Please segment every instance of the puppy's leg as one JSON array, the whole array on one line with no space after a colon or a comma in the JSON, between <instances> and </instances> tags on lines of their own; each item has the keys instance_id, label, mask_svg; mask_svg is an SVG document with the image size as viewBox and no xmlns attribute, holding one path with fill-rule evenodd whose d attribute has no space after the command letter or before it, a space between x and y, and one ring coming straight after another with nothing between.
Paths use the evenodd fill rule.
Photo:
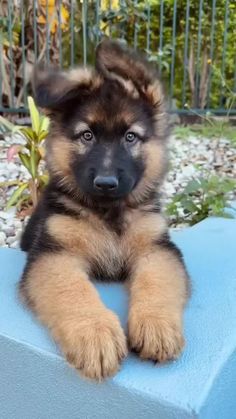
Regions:
<instances>
[{"instance_id":1,"label":"puppy's leg","mask_svg":"<svg viewBox=\"0 0 236 419\"><path fill-rule=\"evenodd\" d=\"M130 306L128 326L129 326L129 339L131 347L138 352L142 358L152 359L159 362L163 362L170 359L178 357L183 347L184 343L182 325L183 309L188 295L187 286L188 277L179 250L170 242L158 246L153 250L138 258L132 275L130 287Z\"/></svg>"},{"instance_id":2,"label":"puppy's leg","mask_svg":"<svg viewBox=\"0 0 236 419\"><path fill-rule=\"evenodd\" d=\"M96 290L89 280L86 271L86 267L75 257L65 252L55 254L41 254L38 259L27 266L20 287L21 295L41 320L50 330L54 338L58 342L68 361L84 375L98 380L114 374L118 370L121 359L126 355L126 340L122 329L116 315L106 308L101 301Z\"/></svg>"}]
</instances>

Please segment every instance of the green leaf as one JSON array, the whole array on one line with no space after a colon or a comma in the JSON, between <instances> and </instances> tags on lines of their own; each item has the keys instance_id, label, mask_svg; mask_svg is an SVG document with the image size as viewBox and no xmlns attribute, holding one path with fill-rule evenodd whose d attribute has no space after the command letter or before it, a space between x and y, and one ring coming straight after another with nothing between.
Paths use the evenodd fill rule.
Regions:
<instances>
[{"instance_id":1,"label":"green leaf","mask_svg":"<svg viewBox=\"0 0 236 419\"><path fill-rule=\"evenodd\" d=\"M189 181L184 190L185 193L190 194L194 192L199 191L200 187L200 185L199 181L194 179L194 180Z\"/></svg>"},{"instance_id":2,"label":"green leaf","mask_svg":"<svg viewBox=\"0 0 236 419\"><path fill-rule=\"evenodd\" d=\"M201 189L205 192L207 192L209 189L209 180L205 178L199 178L199 181Z\"/></svg>"},{"instance_id":3,"label":"green leaf","mask_svg":"<svg viewBox=\"0 0 236 419\"><path fill-rule=\"evenodd\" d=\"M31 197L30 194L22 194L21 198L17 201L17 207L21 207L21 205L25 202L29 202L31 201Z\"/></svg>"},{"instance_id":4,"label":"green leaf","mask_svg":"<svg viewBox=\"0 0 236 419\"><path fill-rule=\"evenodd\" d=\"M29 140L30 144L33 140L34 142L35 135L32 129L33 128L27 127L28 128L24 127L15 127L15 128L14 132L18 132L24 136L26 140Z\"/></svg>"},{"instance_id":5,"label":"green leaf","mask_svg":"<svg viewBox=\"0 0 236 419\"><path fill-rule=\"evenodd\" d=\"M43 115L40 118L40 128L39 133L44 132L44 131L48 133L50 121L49 118Z\"/></svg>"},{"instance_id":6,"label":"green leaf","mask_svg":"<svg viewBox=\"0 0 236 419\"><path fill-rule=\"evenodd\" d=\"M198 211L198 208L196 204L192 201L186 198L181 201L181 202L183 209L186 210L186 211L191 213L192 212Z\"/></svg>"},{"instance_id":7,"label":"green leaf","mask_svg":"<svg viewBox=\"0 0 236 419\"><path fill-rule=\"evenodd\" d=\"M48 135L48 131L44 131L46 130L42 131L41 131L38 137L38 142L40 142L45 139Z\"/></svg>"},{"instance_id":8,"label":"green leaf","mask_svg":"<svg viewBox=\"0 0 236 419\"><path fill-rule=\"evenodd\" d=\"M41 185L46 185L48 183L48 179L49 179L48 175L44 174L45 175L40 175L39 177L39 181L43 184Z\"/></svg>"},{"instance_id":9,"label":"green leaf","mask_svg":"<svg viewBox=\"0 0 236 419\"><path fill-rule=\"evenodd\" d=\"M36 134L38 136L40 128L40 115L35 105L33 98L30 95L28 98L28 106L29 108L32 125L33 130Z\"/></svg>"},{"instance_id":10,"label":"green leaf","mask_svg":"<svg viewBox=\"0 0 236 419\"><path fill-rule=\"evenodd\" d=\"M19 185L22 183L20 180L14 180L10 181L6 181L0 182L0 188L4 187L4 188L12 186Z\"/></svg>"},{"instance_id":11,"label":"green leaf","mask_svg":"<svg viewBox=\"0 0 236 419\"><path fill-rule=\"evenodd\" d=\"M176 204L173 201L169 203L166 207L166 212L168 215L177 216L178 214L178 209Z\"/></svg>"},{"instance_id":12,"label":"green leaf","mask_svg":"<svg viewBox=\"0 0 236 419\"><path fill-rule=\"evenodd\" d=\"M30 156L27 155L27 154L19 152L18 154L21 161L31 175L32 175L31 170L30 160Z\"/></svg>"},{"instance_id":13,"label":"green leaf","mask_svg":"<svg viewBox=\"0 0 236 419\"><path fill-rule=\"evenodd\" d=\"M12 132L13 132L14 128L14 125L5 118L0 115L0 126L2 125L7 131Z\"/></svg>"},{"instance_id":14,"label":"green leaf","mask_svg":"<svg viewBox=\"0 0 236 419\"><path fill-rule=\"evenodd\" d=\"M25 126L17 125L13 127L12 132L14 133L19 131L23 128L25 128Z\"/></svg>"},{"instance_id":15,"label":"green leaf","mask_svg":"<svg viewBox=\"0 0 236 419\"><path fill-rule=\"evenodd\" d=\"M6 209L8 209L12 206L16 204L20 198L23 192L28 186L28 184L27 183L23 183L22 185L15 190L11 196L11 197L7 203Z\"/></svg>"},{"instance_id":16,"label":"green leaf","mask_svg":"<svg viewBox=\"0 0 236 419\"><path fill-rule=\"evenodd\" d=\"M37 165L38 163L37 154L34 146L33 145L30 151L30 166L31 172L33 179L35 179L37 171Z\"/></svg>"}]
</instances>

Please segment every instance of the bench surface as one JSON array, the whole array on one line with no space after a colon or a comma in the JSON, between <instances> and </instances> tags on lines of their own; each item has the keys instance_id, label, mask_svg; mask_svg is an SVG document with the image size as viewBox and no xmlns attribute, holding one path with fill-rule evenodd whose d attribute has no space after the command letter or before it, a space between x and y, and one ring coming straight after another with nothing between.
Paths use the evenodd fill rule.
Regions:
<instances>
[{"instance_id":1,"label":"bench surface","mask_svg":"<svg viewBox=\"0 0 236 419\"><path fill-rule=\"evenodd\" d=\"M172 234L173 239L183 252L188 269L192 279L192 296L185 313L185 333L187 344L182 357L177 361L161 366L156 366L150 361L141 361L135 354L130 354L115 377L101 384L97 384L81 378L65 361L47 332L17 299L16 286L24 266L25 256L21 251L2 248L0 253L0 419L121 419L187 419L192 418L215 419L236 419L236 220L210 218L195 226ZM100 295L106 305L118 314L124 327L126 327L128 304L128 295L121 284L97 284Z\"/></svg>"}]
</instances>

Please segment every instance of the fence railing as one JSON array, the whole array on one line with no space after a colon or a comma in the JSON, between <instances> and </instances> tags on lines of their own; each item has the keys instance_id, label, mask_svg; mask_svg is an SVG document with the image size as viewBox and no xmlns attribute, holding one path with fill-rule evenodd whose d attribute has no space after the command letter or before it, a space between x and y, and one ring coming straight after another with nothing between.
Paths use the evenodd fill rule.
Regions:
<instances>
[{"instance_id":1,"label":"fence railing","mask_svg":"<svg viewBox=\"0 0 236 419\"><path fill-rule=\"evenodd\" d=\"M79 64L92 64L95 45L105 36L122 39L137 49L145 51L149 60L157 66L166 88L172 110L184 113L194 112L201 113L208 111L216 113L236 113L235 102L231 100L236 94L236 0L152 0L148 1L128 0L70 0L1 0L0 5L0 112L27 112L27 95L30 91L30 75L35 62L51 63L65 68Z\"/></svg>"}]
</instances>

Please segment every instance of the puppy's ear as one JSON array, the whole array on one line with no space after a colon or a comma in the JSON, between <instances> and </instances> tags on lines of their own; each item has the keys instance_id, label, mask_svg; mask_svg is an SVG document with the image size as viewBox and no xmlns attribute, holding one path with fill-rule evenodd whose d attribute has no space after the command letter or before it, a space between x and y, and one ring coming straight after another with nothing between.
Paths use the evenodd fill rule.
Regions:
<instances>
[{"instance_id":1,"label":"puppy's ear","mask_svg":"<svg viewBox=\"0 0 236 419\"><path fill-rule=\"evenodd\" d=\"M66 72L64 72L58 69L51 69L47 70L37 67L34 71L32 79L32 84L34 96L36 104L48 114L61 111L67 102L74 99L79 98L84 95L88 95L94 89L99 86L99 77L93 77L93 72L88 69L80 68Z\"/></svg>"},{"instance_id":2,"label":"puppy's ear","mask_svg":"<svg viewBox=\"0 0 236 419\"><path fill-rule=\"evenodd\" d=\"M96 65L97 71L107 78L116 78L131 81L140 94L145 96L153 106L160 106L164 101L164 96L161 84L158 79L156 72L154 70L144 58L136 54L135 52L124 45L116 41L104 40L98 46L96 52Z\"/></svg>"}]
</instances>

